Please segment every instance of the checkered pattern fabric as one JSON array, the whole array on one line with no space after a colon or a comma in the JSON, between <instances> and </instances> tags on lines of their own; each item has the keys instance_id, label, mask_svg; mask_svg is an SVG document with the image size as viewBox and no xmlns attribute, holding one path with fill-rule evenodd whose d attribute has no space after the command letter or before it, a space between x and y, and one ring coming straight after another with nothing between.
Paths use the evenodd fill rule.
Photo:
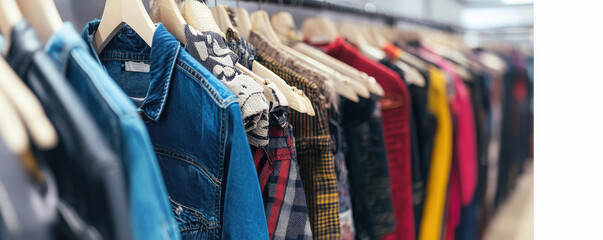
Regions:
<instances>
[{"instance_id":1,"label":"checkered pattern fabric","mask_svg":"<svg viewBox=\"0 0 603 240\"><path fill-rule=\"evenodd\" d=\"M241 37L235 32L229 28L226 33L227 43L229 47L239 58L239 63L248 69L252 69L252 64L255 59L256 51L253 45L251 45L248 41Z\"/></svg>"},{"instance_id":2,"label":"checkered pattern fabric","mask_svg":"<svg viewBox=\"0 0 603 240\"><path fill-rule=\"evenodd\" d=\"M291 112L290 122L293 126L296 146L300 167L300 171L306 198L314 239L340 239L340 228L338 199L336 175L334 169L334 165L325 104L321 100L317 86L264 54L259 52L255 59L260 63L283 79L290 85L302 90L309 98L316 113L316 117L296 112Z\"/></svg>"},{"instance_id":3,"label":"checkered pattern fabric","mask_svg":"<svg viewBox=\"0 0 603 240\"><path fill-rule=\"evenodd\" d=\"M287 124L287 111L279 106L278 106L273 108L270 115L269 135L269 143L267 147L253 149L254 155L254 160L259 177L261 190L263 195L270 239L312 239L312 234L309 220L304 192L299 172L299 168L296 156L292 127Z\"/></svg>"}]
</instances>

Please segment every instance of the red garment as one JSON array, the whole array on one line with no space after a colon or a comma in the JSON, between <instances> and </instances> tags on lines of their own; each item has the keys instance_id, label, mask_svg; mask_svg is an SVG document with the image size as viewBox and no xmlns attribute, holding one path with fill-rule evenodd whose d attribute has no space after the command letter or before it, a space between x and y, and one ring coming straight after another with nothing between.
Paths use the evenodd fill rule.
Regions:
<instances>
[{"instance_id":1,"label":"red garment","mask_svg":"<svg viewBox=\"0 0 603 240\"><path fill-rule=\"evenodd\" d=\"M410 240L415 238L412 196L411 162L410 147L410 100L408 91L402 80L396 73L380 63L371 60L364 56L356 49L339 37L323 49L330 55L375 78L385 91L385 95L380 101L389 167L391 188L395 219L396 219L396 230L381 239L389 239Z\"/></svg>"},{"instance_id":2,"label":"red garment","mask_svg":"<svg viewBox=\"0 0 603 240\"><path fill-rule=\"evenodd\" d=\"M477 150L473 109L469 91L455 70L455 66L451 63L428 49L421 48L421 56L426 57L440 66L445 71L453 77L455 98L451 101L452 113L457 119L455 123L454 142L454 151L458 151L459 170L461 185L462 206L466 206L472 202L477 183Z\"/></svg>"},{"instance_id":3,"label":"red garment","mask_svg":"<svg viewBox=\"0 0 603 240\"><path fill-rule=\"evenodd\" d=\"M454 88L454 96L451 101L451 110L454 120L454 135L453 156L448 190L445 240L454 240L456 228L459 226L461 218L461 208L468 205L472 202L477 184L477 150L473 109L469 91L455 70L455 66L451 63L428 49L422 48L420 52L422 56L437 64L452 77Z\"/></svg>"}]
</instances>

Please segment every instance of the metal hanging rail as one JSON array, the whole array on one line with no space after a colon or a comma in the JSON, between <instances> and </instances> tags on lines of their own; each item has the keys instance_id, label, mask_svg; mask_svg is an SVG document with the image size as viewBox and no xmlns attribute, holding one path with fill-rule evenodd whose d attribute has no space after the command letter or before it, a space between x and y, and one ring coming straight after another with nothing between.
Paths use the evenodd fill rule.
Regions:
<instances>
[{"instance_id":1,"label":"metal hanging rail","mask_svg":"<svg viewBox=\"0 0 603 240\"><path fill-rule=\"evenodd\" d=\"M371 18L382 18L387 24L392 25L399 21L415 24L439 30L450 32L462 32L465 30L461 27L429 20L403 16L367 11L360 8L331 3L325 1L315 0L259 0L262 3L270 3L294 6L300 6L306 8L346 13L358 15ZM242 0L242 1L253 2L258 2L258 0Z\"/></svg>"}]
</instances>

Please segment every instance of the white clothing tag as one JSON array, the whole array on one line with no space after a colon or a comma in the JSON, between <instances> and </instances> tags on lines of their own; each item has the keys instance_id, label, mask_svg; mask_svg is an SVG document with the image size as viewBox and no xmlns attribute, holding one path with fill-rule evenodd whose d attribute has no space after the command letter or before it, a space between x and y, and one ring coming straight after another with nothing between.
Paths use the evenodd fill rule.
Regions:
<instances>
[{"instance_id":1,"label":"white clothing tag","mask_svg":"<svg viewBox=\"0 0 603 240\"><path fill-rule=\"evenodd\" d=\"M140 62L126 61L125 64L125 71L136 72L142 72L146 73L150 72L150 65L146 63Z\"/></svg>"}]
</instances>

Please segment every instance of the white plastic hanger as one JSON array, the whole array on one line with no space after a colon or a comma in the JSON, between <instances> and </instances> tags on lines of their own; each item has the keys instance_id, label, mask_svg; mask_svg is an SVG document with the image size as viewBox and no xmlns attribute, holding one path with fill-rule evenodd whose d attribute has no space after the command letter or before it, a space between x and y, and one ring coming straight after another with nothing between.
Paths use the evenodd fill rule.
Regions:
<instances>
[{"instance_id":1,"label":"white plastic hanger","mask_svg":"<svg viewBox=\"0 0 603 240\"><path fill-rule=\"evenodd\" d=\"M352 101L357 102L359 101L358 94L351 83L348 79L340 78L333 75L335 71L315 60L307 56L302 54L291 48L281 43L270 22L266 11L258 10L251 14L251 21L253 24L254 30L257 30L261 34L267 37L268 41L276 45L280 49L299 60L320 71L326 73L329 80L334 82L335 87L335 91L340 95Z\"/></svg>"},{"instance_id":2,"label":"white plastic hanger","mask_svg":"<svg viewBox=\"0 0 603 240\"><path fill-rule=\"evenodd\" d=\"M18 3L20 9L24 16L28 21L36 32L42 43L46 44L47 42L54 33L59 30L63 23L61 18L55 5L53 0L20 0L16 3Z\"/></svg>"},{"instance_id":3,"label":"white plastic hanger","mask_svg":"<svg viewBox=\"0 0 603 240\"><path fill-rule=\"evenodd\" d=\"M371 93L382 96L384 92L380 85L376 83L372 85L368 78L364 78L356 69L327 54L305 44L301 42L293 31L296 28L291 14L283 11L273 15L271 20L273 28L281 40L290 41L286 44L291 44L294 49L307 56L314 59L347 77L355 82L351 84L360 97L368 98Z\"/></svg>"},{"instance_id":4,"label":"white plastic hanger","mask_svg":"<svg viewBox=\"0 0 603 240\"><path fill-rule=\"evenodd\" d=\"M101 53L109 42L122 27L124 24L128 24L151 48L153 37L156 28L151 19L147 13L141 0L106 0L106 2L99 27L93 38L94 47L97 53Z\"/></svg>"}]
</instances>

